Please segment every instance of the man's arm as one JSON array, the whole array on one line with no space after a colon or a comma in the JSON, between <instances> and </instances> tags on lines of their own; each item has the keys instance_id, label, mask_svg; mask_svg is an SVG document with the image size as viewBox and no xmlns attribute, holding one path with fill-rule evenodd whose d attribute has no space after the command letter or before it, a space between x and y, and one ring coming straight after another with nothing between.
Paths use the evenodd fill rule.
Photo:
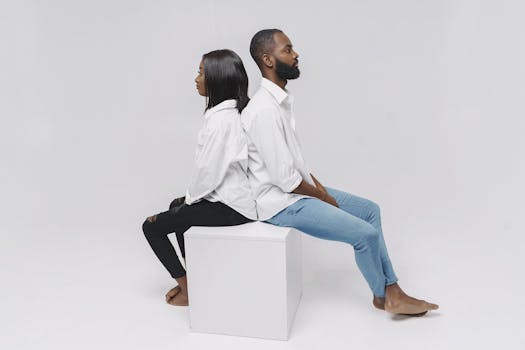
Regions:
<instances>
[{"instance_id":1,"label":"man's arm","mask_svg":"<svg viewBox=\"0 0 525 350\"><path fill-rule=\"evenodd\" d=\"M246 131L260 154L266 166L272 184L279 187L284 192L302 194L314 197L333 205L337 206L336 201L329 194L310 184L303 179L297 169L295 169L293 159L288 149L280 120L280 113L274 108L268 108L259 111L259 114L253 117ZM247 113L246 110L242 113Z\"/></svg>"},{"instance_id":2,"label":"man's arm","mask_svg":"<svg viewBox=\"0 0 525 350\"><path fill-rule=\"evenodd\" d=\"M293 158L287 146L279 111L273 107L269 107L259 110L256 115L252 115L244 109L243 114L251 121L246 126L245 130L259 153L263 161L269 177L269 182L278 187L284 192L288 193L293 191L299 185L302 180L301 173L295 168Z\"/></svg>"}]
</instances>

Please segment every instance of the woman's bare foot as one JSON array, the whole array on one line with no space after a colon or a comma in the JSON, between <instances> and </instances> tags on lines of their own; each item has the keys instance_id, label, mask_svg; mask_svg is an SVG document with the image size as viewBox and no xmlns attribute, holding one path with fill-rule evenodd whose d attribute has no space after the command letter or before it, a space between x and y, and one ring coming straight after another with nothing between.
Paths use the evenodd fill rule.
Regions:
<instances>
[{"instance_id":1,"label":"woman's bare foot","mask_svg":"<svg viewBox=\"0 0 525 350\"><path fill-rule=\"evenodd\" d=\"M184 276L175 279L179 285L170 290L166 295L166 302L172 305L181 306L189 306L188 297L187 278L185 274Z\"/></svg>"},{"instance_id":2,"label":"woman's bare foot","mask_svg":"<svg viewBox=\"0 0 525 350\"><path fill-rule=\"evenodd\" d=\"M188 295L182 291L181 291L174 297L169 300L168 303L172 305L179 306L188 306L189 304L188 299Z\"/></svg>"},{"instance_id":3,"label":"woman's bare foot","mask_svg":"<svg viewBox=\"0 0 525 350\"><path fill-rule=\"evenodd\" d=\"M387 312L398 314L420 316L431 310L435 310L440 307L436 304L430 303L423 300L417 299L409 296L403 292L397 283L386 287L386 295L384 307Z\"/></svg>"},{"instance_id":4,"label":"woman's bare foot","mask_svg":"<svg viewBox=\"0 0 525 350\"><path fill-rule=\"evenodd\" d=\"M177 286L173 288L169 291L168 292L165 297L166 298L166 302L169 303L169 301L173 298L181 291L181 288L178 284Z\"/></svg>"}]
</instances>

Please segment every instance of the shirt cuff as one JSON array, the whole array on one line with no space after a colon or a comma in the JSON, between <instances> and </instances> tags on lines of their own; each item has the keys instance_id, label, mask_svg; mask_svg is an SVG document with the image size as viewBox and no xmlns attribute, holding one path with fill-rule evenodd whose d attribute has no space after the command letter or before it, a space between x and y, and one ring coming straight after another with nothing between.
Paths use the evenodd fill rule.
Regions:
<instances>
[{"instance_id":1,"label":"shirt cuff","mask_svg":"<svg viewBox=\"0 0 525 350\"><path fill-rule=\"evenodd\" d=\"M294 174L288 179L284 181L286 182L281 183L279 187L285 192L289 193L296 189L299 185L303 179L299 172L294 170Z\"/></svg>"},{"instance_id":2,"label":"shirt cuff","mask_svg":"<svg viewBox=\"0 0 525 350\"><path fill-rule=\"evenodd\" d=\"M185 204L190 205L194 202L195 202L195 199L192 199L190 195L188 190L186 191L185 200Z\"/></svg>"}]
</instances>

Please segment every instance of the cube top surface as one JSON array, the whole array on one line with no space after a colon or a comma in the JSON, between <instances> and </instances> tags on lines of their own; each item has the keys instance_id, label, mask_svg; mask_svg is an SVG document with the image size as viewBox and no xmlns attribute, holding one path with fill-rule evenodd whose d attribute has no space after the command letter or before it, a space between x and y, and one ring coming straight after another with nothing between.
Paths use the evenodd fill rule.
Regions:
<instances>
[{"instance_id":1,"label":"cube top surface","mask_svg":"<svg viewBox=\"0 0 525 350\"><path fill-rule=\"evenodd\" d=\"M257 221L240 225L212 227L198 226L192 226L184 235L185 239L211 238L220 239L232 239L253 240L276 241L286 241L288 235L293 228L287 227L281 227L266 223Z\"/></svg>"}]
</instances>

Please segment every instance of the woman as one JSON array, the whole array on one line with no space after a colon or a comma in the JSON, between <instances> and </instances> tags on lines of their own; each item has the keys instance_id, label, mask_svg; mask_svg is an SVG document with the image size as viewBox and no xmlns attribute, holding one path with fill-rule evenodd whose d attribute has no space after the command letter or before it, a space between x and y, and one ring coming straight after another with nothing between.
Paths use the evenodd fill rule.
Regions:
<instances>
[{"instance_id":1,"label":"woman","mask_svg":"<svg viewBox=\"0 0 525 350\"><path fill-rule=\"evenodd\" d=\"M174 248L167 237L169 233L175 232L183 257L185 257L183 233L193 226L226 226L243 224L258 219L246 173L248 152L246 139L240 123L240 113L249 101L247 94L248 78L241 59L236 53L230 50L216 50L203 55L195 81L199 94L206 97L207 103L204 116L204 127L199 131L194 174L185 196L174 200L170 205L169 210L147 218L143 225L143 231L151 247L161 262L178 284L166 294L166 301L173 305L188 305L188 297L186 273L177 256Z\"/></svg>"}]
</instances>

